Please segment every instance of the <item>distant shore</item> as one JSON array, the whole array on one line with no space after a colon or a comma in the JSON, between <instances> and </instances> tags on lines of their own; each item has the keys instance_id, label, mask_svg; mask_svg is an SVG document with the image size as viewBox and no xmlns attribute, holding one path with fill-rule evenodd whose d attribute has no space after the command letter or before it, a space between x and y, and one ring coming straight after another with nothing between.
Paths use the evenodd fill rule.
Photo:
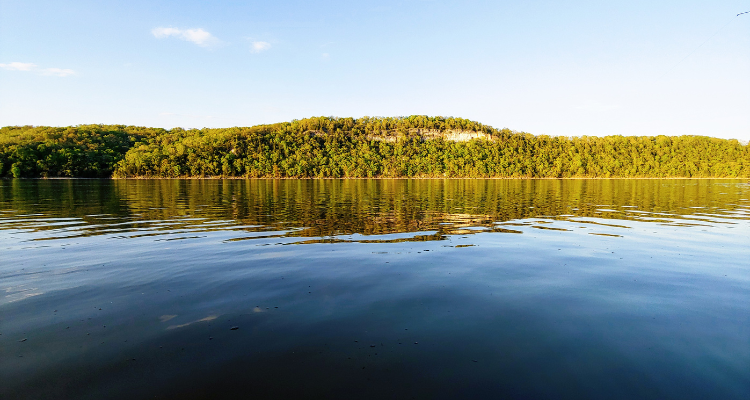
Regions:
<instances>
[{"instance_id":1,"label":"distant shore","mask_svg":"<svg viewBox=\"0 0 750 400\"><path fill-rule=\"evenodd\" d=\"M72 127L0 127L0 177L32 178L57 177L101 178L238 179L384 179L405 178L430 179L475 178L497 179L708 178L750 178L750 146L737 141L703 136L653 136L549 137L496 128L460 118L411 116L392 118L343 118L321 117L253 127L193 130L152 128L118 125L84 125Z\"/></svg>"},{"instance_id":2,"label":"distant shore","mask_svg":"<svg viewBox=\"0 0 750 400\"><path fill-rule=\"evenodd\" d=\"M77 177L46 177L16 178L2 177L0 180L11 181L15 179L26 180L115 180L119 181L136 180L163 180L167 181L194 180L216 181L223 180L232 180L236 181L245 180L277 180L282 181L305 180L414 180L750 180L750 177L681 177L677 176L671 177L563 177L559 178L555 177L242 177L232 176L228 177L216 176L209 176L161 177L134 176L130 177L105 177L99 178Z\"/></svg>"}]
</instances>

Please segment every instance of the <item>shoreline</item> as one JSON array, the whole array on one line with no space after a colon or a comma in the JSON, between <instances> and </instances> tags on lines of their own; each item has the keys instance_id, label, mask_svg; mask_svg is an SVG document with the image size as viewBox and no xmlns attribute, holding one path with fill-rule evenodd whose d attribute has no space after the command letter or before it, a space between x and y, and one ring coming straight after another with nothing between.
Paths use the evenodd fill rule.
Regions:
<instances>
[{"instance_id":1,"label":"shoreline","mask_svg":"<svg viewBox=\"0 0 750 400\"><path fill-rule=\"evenodd\" d=\"M230 177L222 176L186 177L157 177L139 176L137 177L109 177L99 178L77 177L36 177L12 178L4 177L0 179L9 181L18 180L750 180L750 177L682 177L678 176L674 177Z\"/></svg>"}]
</instances>

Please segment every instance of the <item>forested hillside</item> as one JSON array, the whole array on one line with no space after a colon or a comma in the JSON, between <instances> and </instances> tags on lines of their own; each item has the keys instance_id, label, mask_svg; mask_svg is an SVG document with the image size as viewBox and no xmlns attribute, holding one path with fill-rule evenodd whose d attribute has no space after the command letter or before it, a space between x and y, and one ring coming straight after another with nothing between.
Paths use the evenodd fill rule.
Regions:
<instances>
[{"instance_id":1,"label":"forested hillside","mask_svg":"<svg viewBox=\"0 0 750 400\"><path fill-rule=\"evenodd\" d=\"M581 137L570 138L541 136L496 129L466 119L418 116L398 118L312 118L284 123L238 128L192 130L93 125L62 128L46 127L7 127L0 129L0 177L204 177L506 177L750 177L750 147L735 141L700 136L654 137L633 136ZM464 141L446 140L448 132L467 132L483 138ZM446 132L443 138L434 132Z\"/></svg>"},{"instance_id":2,"label":"forested hillside","mask_svg":"<svg viewBox=\"0 0 750 400\"><path fill-rule=\"evenodd\" d=\"M111 176L115 165L133 145L136 141L146 139L147 135L133 134L141 129L136 127L91 125L64 128L54 127L0 127L0 176L7 177L107 177ZM158 130L147 130L155 134Z\"/></svg>"}]
</instances>

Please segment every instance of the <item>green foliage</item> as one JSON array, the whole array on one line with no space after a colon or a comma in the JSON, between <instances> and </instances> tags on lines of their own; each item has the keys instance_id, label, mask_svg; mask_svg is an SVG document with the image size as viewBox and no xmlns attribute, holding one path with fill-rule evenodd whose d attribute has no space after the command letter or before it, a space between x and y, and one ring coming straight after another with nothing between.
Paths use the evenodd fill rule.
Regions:
<instances>
[{"instance_id":1,"label":"green foliage","mask_svg":"<svg viewBox=\"0 0 750 400\"><path fill-rule=\"evenodd\" d=\"M21 177L46 176L184 177L193 176L310 178L315 177L750 177L750 147L735 141L698 136L658 137L619 136L570 138L539 136L492 128L472 121L456 118L412 116L397 118L344 118L320 117L246 128L187 130L94 125L65 128L31 127L8 127L0 129L0 175ZM490 138L458 142L446 140L438 134L445 131L482 133Z\"/></svg>"},{"instance_id":2,"label":"green foliage","mask_svg":"<svg viewBox=\"0 0 750 400\"><path fill-rule=\"evenodd\" d=\"M8 127L0 128L0 176L25 177L106 177L111 176L114 166L132 146L133 141L146 136L138 132L138 128L121 126L87 125L67 128L45 127Z\"/></svg>"}]
</instances>

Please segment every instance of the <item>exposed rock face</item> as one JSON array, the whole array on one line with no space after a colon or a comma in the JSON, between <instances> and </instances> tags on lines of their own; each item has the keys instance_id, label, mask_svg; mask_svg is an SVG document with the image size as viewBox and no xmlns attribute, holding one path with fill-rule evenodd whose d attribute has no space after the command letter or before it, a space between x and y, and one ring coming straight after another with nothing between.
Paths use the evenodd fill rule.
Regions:
<instances>
[{"instance_id":1,"label":"exposed rock face","mask_svg":"<svg viewBox=\"0 0 750 400\"><path fill-rule=\"evenodd\" d=\"M493 136L484 132L476 131L448 130L442 131L434 129L410 128L407 134L395 131L382 131L378 134L370 134L365 137L370 140L389 142L397 142L399 138L406 137L418 138L423 141L430 140L442 139L446 141L465 142L475 139L494 140ZM320 131L311 131L306 132L312 136L323 136L327 133Z\"/></svg>"},{"instance_id":2,"label":"exposed rock face","mask_svg":"<svg viewBox=\"0 0 750 400\"><path fill-rule=\"evenodd\" d=\"M469 141L473 139L478 139L493 140L492 136L483 132L473 131L447 130L442 132L438 130L418 129L413 129L414 133L420 135L425 140L442 138L443 140L461 142Z\"/></svg>"}]
</instances>

